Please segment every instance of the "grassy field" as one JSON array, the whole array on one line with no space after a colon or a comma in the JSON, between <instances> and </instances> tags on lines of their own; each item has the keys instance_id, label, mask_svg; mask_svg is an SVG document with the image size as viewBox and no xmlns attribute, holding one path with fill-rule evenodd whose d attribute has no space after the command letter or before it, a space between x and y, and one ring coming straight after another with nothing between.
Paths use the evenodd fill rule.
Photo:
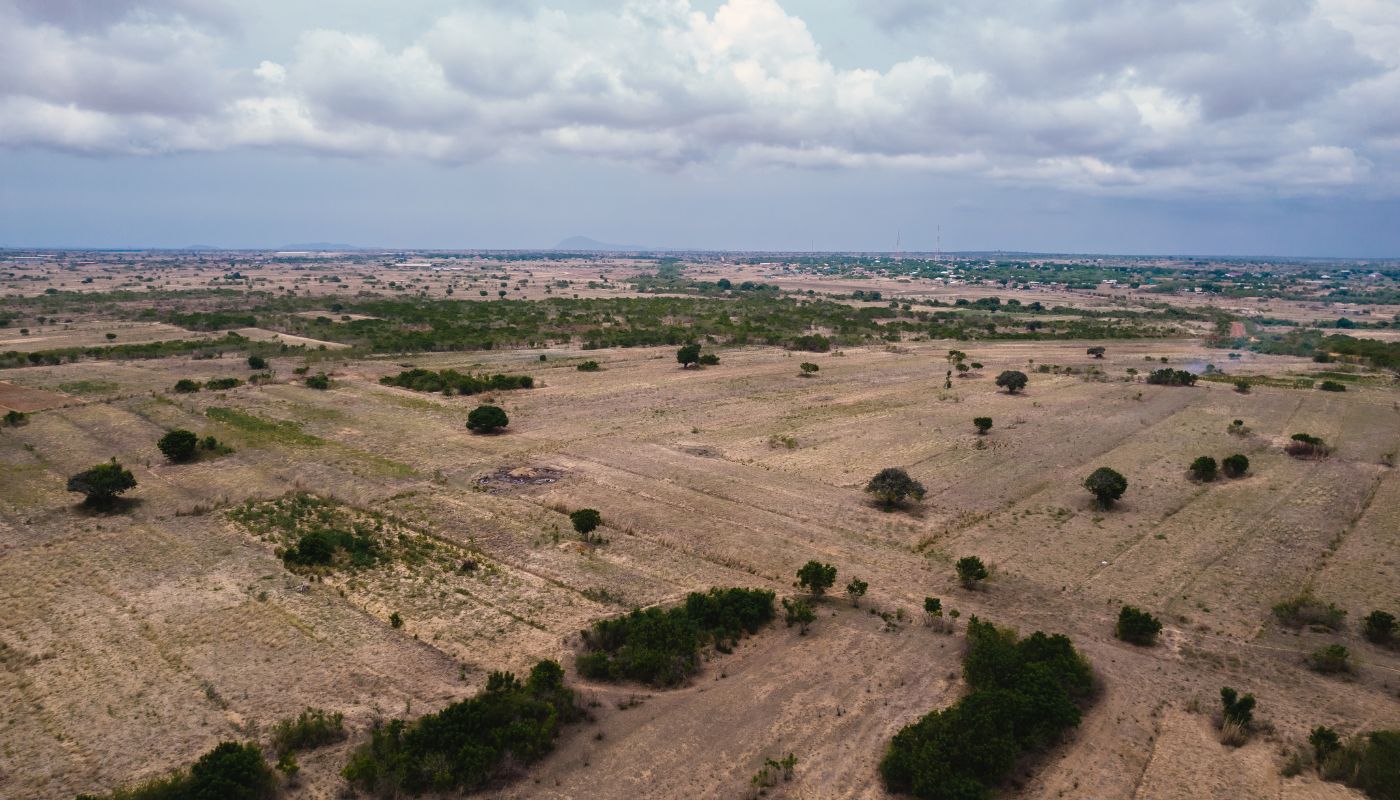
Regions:
<instances>
[{"instance_id":1,"label":"grassy field","mask_svg":"<svg viewBox=\"0 0 1400 800\"><path fill-rule=\"evenodd\" d=\"M1400 476L1386 464L1400 448L1400 395L1386 385L1353 384L1346 393L1203 382L1192 388L1148 386L1125 371L1224 360L1193 341L1112 342L1103 361L1085 355L1086 342L931 343L802 355L771 348L721 350L721 365L682 371L671 347L588 351L603 370L579 372L580 351L522 351L323 361L332 388L309 389L291 374L302 359L272 358L275 381L223 391L170 394L176 379L248 375L240 359L93 362L7 370L7 381L82 398L0 431L0 764L0 795L67 798L182 766L223 738L260 738L275 721L311 705L345 712L352 741L305 756L302 797L336 797L345 753L377 718L430 712L481 688L489 672L559 658L597 720L569 733L527 779L491 790L505 797L743 796L763 759L795 753L798 766L782 797L883 797L875 767L892 732L960 695L961 640L920 625L923 597L1010 626L1068 633L1101 675L1104 693L1079 732L1019 781L1016 797L1346 797L1348 789L1279 774L1280 749L1320 723L1348 731L1400 725L1400 657L1361 641L1355 623L1374 607L1400 611ZM692 684L670 692L578 680L571 668L579 631L595 620L714 586L751 586L792 594L795 569L815 557L871 584L861 609L838 597L824 601L808 636L778 625L713 658ZM380 520L391 558L370 568L315 577L289 571L278 556L294 529L249 525L238 512L292 493L307 492L358 520ZM379 385L406 365L534 375L537 388L461 398ZM84 510L63 487L68 474L117 456L140 481L120 514ZM1255 693L1270 731L1237 750L1219 745L1209 719L1223 684ZM1272 621L1270 606L1307 588L1348 612L1343 633L1288 632ZM929 490L923 504L887 514L861 492L866 479L885 466L904 467ZM182 465L166 464L154 442L176 426L221 439L235 452ZM1163 645L1141 650L1112 637L1118 607L1127 601L1163 617ZM1361 666L1345 681L1308 672L1303 654L1333 640L1347 644ZM1199 485L1185 471L1195 456L1248 455L1249 476ZM1107 464L1130 480L1121 504L1100 512L1079 482ZM468 410L492 400L511 415L507 433L477 437L463 427ZM1287 376L1325 369L1302 358L1249 355L1241 374ZM1281 452L1293 432L1320 435L1336 448L1329 460L1299 461ZM978 554L994 572L981 591L960 589L951 562ZM584 506L601 510L603 545L581 543L565 513ZM943 388L948 348L961 347L984 368ZM1031 375L1024 394L997 392L992 379L1005 368ZM536 484L499 479L523 467L559 478ZM994 418L989 435L976 435L974 416ZM1076 367L1078 374L1036 372L1040 364ZM799 378L799 361L819 363L815 377Z\"/></svg>"}]
</instances>

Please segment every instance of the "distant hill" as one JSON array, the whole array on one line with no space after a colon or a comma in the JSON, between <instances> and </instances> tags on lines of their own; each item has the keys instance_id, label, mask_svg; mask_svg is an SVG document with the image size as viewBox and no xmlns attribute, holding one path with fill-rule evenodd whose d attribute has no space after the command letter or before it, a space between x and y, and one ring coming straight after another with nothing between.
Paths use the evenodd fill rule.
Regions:
<instances>
[{"instance_id":1,"label":"distant hill","mask_svg":"<svg viewBox=\"0 0 1400 800\"><path fill-rule=\"evenodd\" d=\"M281 251L353 251L362 249L356 246L342 243L318 242L308 242L304 243L297 243L287 244L277 249Z\"/></svg>"},{"instance_id":2,"label":"distant hill","mask_svg":"<svg viewBox=\"0 0 1400 800\"><path fill-rule=\"evenodd\" d=\"M656 250L658 248L650 248L634 245L615 244L603 242L584 236L573 236L562 240L555 248L559 250L572 251L596 251L629 252Z\"/></svg>"}]
</instances>

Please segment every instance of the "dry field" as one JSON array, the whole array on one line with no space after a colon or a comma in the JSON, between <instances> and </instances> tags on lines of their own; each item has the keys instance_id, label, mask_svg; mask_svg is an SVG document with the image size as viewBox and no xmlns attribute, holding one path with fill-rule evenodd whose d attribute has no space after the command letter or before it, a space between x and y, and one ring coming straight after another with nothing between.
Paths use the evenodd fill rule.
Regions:
<instances>
[{"instance_id":1,"label":"dry field","mask_svg":"<svg viewBox=\"0 0 1400 800\"><path fill-rule=\"evenodd\" d=\"M875 766L893 731L961 694L960 641L917 623L924 596L1005 625L1068 633L1101 675L1104 694L1077 731L1010 794L1020 798L1339 798L1360 796L1313 778L1281 778L1281 749L1321 723L1346 731L1400 726L1400 658L1361 641L1354 622L1374 607L1400 610L1400 473L1381 463L1400 450L1400 392L1360 385L1343 394L1264 387L1239 395L1226 383L1175 389L1128 381L1126 370L1214 362L1239 373L1286 375L1319 367L1301 359L1250 355L1240 364L1188 341L1109 343L1105 361L1089 359L1083 342L960 345L986 368L944 391L947 343L814 355L759 348L721 351L721 366L681 371L670 348L588 352L603 371L577 372L583 353L523 351L328 362L334 386L319 392L290 381L185 396L166 393L176 379L246 374L241 359L96 362L7 370L6 380L37 390L85 387L87 403L45 411L0 434L0 797L63 798L166 772L227 738L259 738L273 722L311 705L346 712L352 742L305 755L303 797L338 797L345 754L377 716L419 715L475 692L493 669L523 670L543 656L571 665L579 629L602 617L713 586L756 586L791 594L795 568L815 557L871 584L861 610L832 597L805 638L779 624L712 659L691 685L667 692L570 680L596 707L597 722L566 728L555 752L516 783L494 790L501 797L743 797L763 758L797 755L796 779L773 792L785 798L884 797ZM229 518L230 508L300 489L384 515L442 557L316 584L287 572L267 541ZM503 436L468 435L464 415L480 399L421 394L376 383L405 364L533 374L537 389L494 394L513 420ZM141 482L122 514L86 512L63 490L66 475L117 455ZM1349 612L1342 636L1287 633L1271 621L1270 605L1307 587ZM1209 717L1223 684L1255 693L1268 731L1238 750L1219 745ZM870 506L861 486L885 466L903 466L929 489L921 507L891 514ZM175 426L219 436L237 452L185 466L164 463L154 441ZM1166 624L1162 646L1141 650L1113 638L1113 620L1124 601L1158 613ZM1078 482L1100 464L1122 471L1131 484L1119 508L1098 512ZM1324 641L1343 641L1361 664L1349 679L1320 676L1302 666L1303 655ZM1195 455L1248 455L1250 476L1201 486L1184 474ZM605 545L583 546L561 511L588 505L603 512ZM1336 444L1332 459L1300 462L1282 454L1282 443L1301 430ZM959 589L951 562L974 553L995 567L984 591ZM997 393L991 377L1011 367L1032 375L1024 395ZM1103 367L1106 380L1034 372L1038 364ZM527 467L558 481L516 484L501 475ZM904 610L912 620L890 628L870 610ZM480 565L469 574L442 566L467 556ZM994 417L990 435L975 436L972 417ZM278 357L271 366L286 378L300 362ZM798 378L801 360L820 364L816 377ZM1246 420L1247 436L1226 433L1231 419Z\"/></svg>"}]
</instances>

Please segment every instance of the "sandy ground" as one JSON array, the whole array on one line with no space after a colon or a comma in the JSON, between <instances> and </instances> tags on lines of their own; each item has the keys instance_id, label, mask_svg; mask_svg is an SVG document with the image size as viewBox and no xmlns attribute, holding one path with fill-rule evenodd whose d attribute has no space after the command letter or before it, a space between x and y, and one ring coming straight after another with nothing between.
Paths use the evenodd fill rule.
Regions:
<instances>
[{"instance_id":1,"label":"sandy ground","mask_svg":"<svg viewBox=\"0 0 1400 800\"><path fill-rule=\"evenodd\" d=\"M1260 387L1243 396L1224 383L1172 389L1130 381L1126 369L1213 362L1243 373L1287 375L1321 368L1303 359L1250 356L1238 366L1190 341L1109 342L1107 359L1091 360L1083 342L958 345L986 368L943 391L948 342L801 355L770 349L723 350L720 367L681 371L670 348L588 352L604 371L577 372L578 352L498 352L413 357L419 366L531 373L539 388L493 395L513 420L506 435L474 437L462 425L478 398L428 396L376 383L404 360L323 361L335 384L326 392L289 382L188 395L167 394L176 379L247 374L241 359L95 362L5 371L12 384L57 392L60 385L95 387L87 404L45 411L0 434L0 703L0 796L58 798L160 773L191 759L220 739L254 737L307 705L344 711L357 741L375 716L428 712L480 689L490 669L523 670L541 656L570 662L578 630L629 605L669 601L710 586L760 586L791 593L795 568L816 557L871 583L861 610L833 597L806 638L778 625L712 661L691 685L671 692L576 682L599 721L566 730L556 752L501 797L742 797L764 757L798 756L797 776L776 797L883 797L875 767L891 732L960 695L960 641L911 622L889 632L871 608L917 616L925 596L1006 625L1069 633L1103 678L1104 696L1072 738L1016 783L1015 798L1347 797L1347 789L1279 776L1280 750L1320 723L1346 731L1400 725L1400 657L1359 640L1354 622L1374 607L1400 610L1400 475L1380 462L1400 448L1396 391L1363 385L1343 394ZM482 561L473 577L399 568L361 576L343 594L329 583L303 587L265 543L227 519L222 509L296 487L383 512ZM62 490L67 474L117 455L141 482L124 514L92 515ZM1271 730L1237 751L1216 742L1208 717L1222 684L1254 692ZM1284 632L1270 621L1269 606L1306 586L1349 612L1342 635ZM860 491L872 473L901 465L929 489L923 505L883 514ZM172 426L218 435L238 452L187 466L163 463L154 441ZM1112 638L1113 618L1123 601L1160 613L1167 625L1162 646L1141 650ZM1098 513L1078 482L1097 465L1114 466L1131 481L1120 508ZM303 758L306 797L335 797L347 745ZM1352 648L1360 669L1346 681L1310 673L1300 663L1306 651L1336 640ZM1184 470L1198 454L1250 456L1250 477L1200 486ZM212 406L298 424L301 437L281 438L226 426L205 415ZM558 483L483 491L481 477L531 465L560 470ZM603 511L605 546L581 546L561 511L587 505ZM1289 434L1319 434L1338 447L1329 461L1297 462L1280 451ZM995 566L984 592L959 589L950 562L973 553ZM991 378L1010 367L1032 376L1024 395L998 393ZM1103 368L1106 380L1034 371L1040 364ZM993 416L992 433L978 438L971 417ZM271 368L286 378L301 359L275 358ZM801 360L820 364L816 378L797 377ZM1225 432L1231 419L1247 420L1247 437ZM590 599L599 588L622 598L621 604Z\"/></svg>"}]
</instances>

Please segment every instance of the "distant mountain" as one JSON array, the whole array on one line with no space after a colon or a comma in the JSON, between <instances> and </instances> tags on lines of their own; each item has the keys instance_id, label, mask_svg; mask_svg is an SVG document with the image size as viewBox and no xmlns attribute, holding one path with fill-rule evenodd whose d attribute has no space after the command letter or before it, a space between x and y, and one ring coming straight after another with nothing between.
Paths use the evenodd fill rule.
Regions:
<instances>
[{"instance_id":1,"label":"distant mountain","mask_svg":"<svg viewBox=\"0 0 1400 800\"><path fill-rule=\"evenodd\" d=\"M660 248L650 248L634 245L615 244L603 242L584 236L574 236L562 240L555 249L566 251L598 251L621 252L653 251Z\"/></svg>"},{"instance_id":2,"label":"distant mountain","mask_svg":"<svg viewBox=\"0 0 1400 800\"><path fill-rule=\"evenodd\" d=\"M285 245L278 249L281 251L353 251L362 249L356 246L342 243L318 242L308 242L304 243L294 243Z\"/></svg>"},{"instance_id":3,"label":"distant mountain","mask_svg":"<svg viewBox=\"0 0 1400 800\"><path fill-rule=\"evenodd\" d=\"M208 245L197 244L191 245L179 249L184 251L199 252L219 251L223 248Z\"/></svg>"}]
</instances>

